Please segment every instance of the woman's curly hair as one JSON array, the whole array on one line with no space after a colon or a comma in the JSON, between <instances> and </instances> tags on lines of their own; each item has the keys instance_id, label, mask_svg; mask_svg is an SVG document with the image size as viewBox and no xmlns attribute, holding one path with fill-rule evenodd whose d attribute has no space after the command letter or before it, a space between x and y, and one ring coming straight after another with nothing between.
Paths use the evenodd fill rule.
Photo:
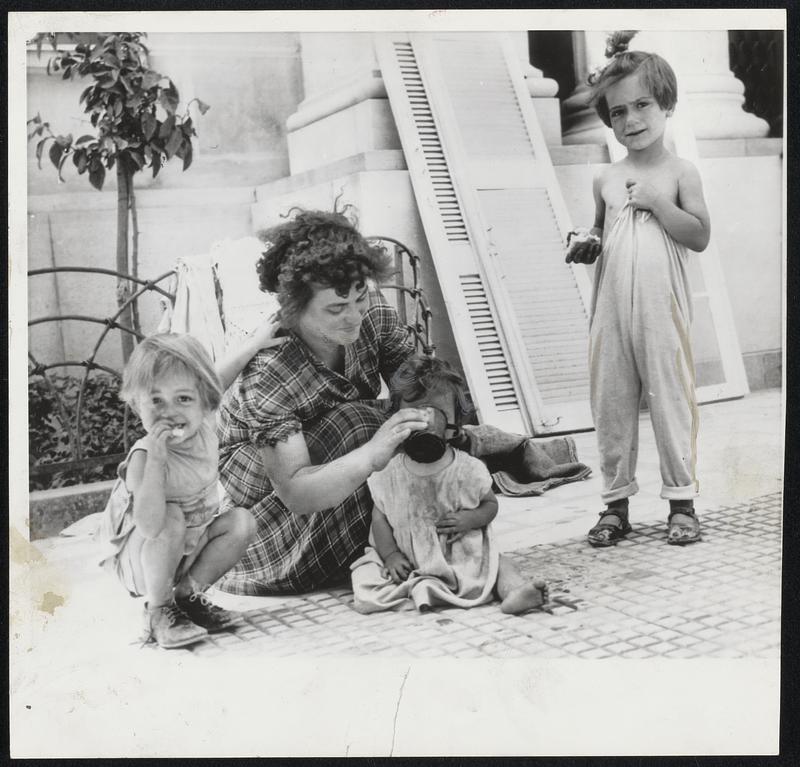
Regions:
<instances>
[{"instance_id":1,"label":"woman's curly hair","mask_svg":"<svg viewBox=\"0 0 800 767\"><path fill-rule=\"evenodd\" d=\"M611 122L606 95L609 88L623 78L635 73L639 75L643 84L652 95L663 110L672 110L677 102L677 81L674 71L667 61L657 54L640 51L629 51L628 46L636 31L624 30L612 33L607 40L605 54L609 61L605 66L590 74L588 81L592 89L591 101L604 124L610 128Z\"/></svg>"},{"instance_id":2,"label":"woman's curly hair","mask_svg":"<svg viewBox=\"0 0 800 767\"><path fill-rule=\"evenodd\" d=\"M395 411L399 409L402 402L415 402L429 392L450 391L454 397L456 425L460 426L466 417L472 413L473 409L467 396L464 379L447 361L437 358L415 355L405 360L396 371L392 377L389 385L392 408Z\"/></svg>"},{"instance_id":3,"label":"woman's curly hair","mask_svg":"<svg viewBox=\"0 0 800 767\"><path fill-rule=\"evenodd\" d=\"M295 217L259 234L268 246L256 264L261 290L276 294L280 305L280 319L285 326L291 327L313 296L315 287L332 288L342 297L347 296L353 286L359 288L370 278L380 282L390 274L391 262L384 248L370 243L360 234L355 225L343 212L296 209Z\"/></svg>"}]
</instances>

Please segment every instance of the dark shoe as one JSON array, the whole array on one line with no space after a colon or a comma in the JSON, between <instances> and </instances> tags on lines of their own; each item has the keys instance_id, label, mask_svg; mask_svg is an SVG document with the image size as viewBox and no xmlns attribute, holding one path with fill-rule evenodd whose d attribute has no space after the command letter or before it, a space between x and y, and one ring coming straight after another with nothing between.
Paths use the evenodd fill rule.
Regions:
<instances>
[{"instance_id":1,"label":"dark shoe","mask_svg":"<svg viewBox=\"0 0 800 767\"><path fill-rule=\"evenodd\" d=\"M151 609L146 604L144 613L145 635L146 641L154 641L161 647L165 649L174 649L189 645L204 639L208 634L205 628L195 624L174 602Z\"/></svg>"},{"instance_id":2,"label":"dark shoe","mask_svg":"<svg viewBox=\"0 0 800 767\"><path fill-rule=\"evenodd\" d=\"M600 520L587 534L587 542L594 547L611 547L633 530L628 521L628 512L626 508L610 507L600 513Z\"/></svg>"},{"instance_id":3,"label":"dark shoe","mask_svg":"<svg viewBox=\"0 0 800 767\"><path fill-rule=\"evenodd\" d=\"M667 543L671 545L684 545L698 541L701 539L700 523L692 506L676 506L670 509L668 520L668 528Z\"/></svg>"},{"instance_id":4,"label":"dark shoe","mask_svg":"<svg viewBox=\"0 0 800 767\"><path fill-rule=\"evenodd\" d=\"M239 619L240 615L225 610L211 602L203 592L194 592L186 597L176 597L176 603L192 622L210 632L220 631L234 625Z\"/></svg>"}]
</instances>

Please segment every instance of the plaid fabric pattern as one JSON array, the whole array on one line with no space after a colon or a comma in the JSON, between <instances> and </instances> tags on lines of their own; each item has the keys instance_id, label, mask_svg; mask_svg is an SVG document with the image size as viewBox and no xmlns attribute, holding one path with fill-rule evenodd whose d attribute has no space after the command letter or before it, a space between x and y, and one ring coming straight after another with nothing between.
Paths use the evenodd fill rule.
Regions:
<instances>
[{"instance_id":1,"label":"plaid fabric pattern","mask_svg":"<svg viewBox=\"0 0 800 767\"><path fill-rule=\"evenodd\" d=\"M379 393L381 376L387 380L414 349L394 312L377 289L372 291L358 341L346 349L344 376L331 371L292 333L282 346L262 351L251 361L227 395L219 411L220 477L233 503L250 509L258 524L257 537L240 562L224 579L219 588L234 593L253 595L306 592L341 578L366 545L372 504L366 483L337 506L305 517L294 516L275 495L263 467L259 447L287 439L292 433L303 432L314 465L326 463L352 451L370 439L387 416L375 400Z\"/></svg>"},{"instance_id":2,"label":"plaid fabric pattern","mask_svg":"<svg viewBox=\"0 0 800 767\"><path fill-rule=\"evenodd\" d=\"M240 561L218 585L223 591L249 595L307 592L335 582L348 573L350 564L362 554L367 541L371 517L372 501L366 483L337 506L305 517L293 515L272 491L249 508L257 523L257 537ZM383 411L367 403L352 402L339 405L303 432L310 450L317 463L330 462L367 442L387 417ZM231 478L230 493L240 472L246 475L253 465L260 464L257 446L247 444L232 456L224 474Z\"/></svg>"}]
</instances>

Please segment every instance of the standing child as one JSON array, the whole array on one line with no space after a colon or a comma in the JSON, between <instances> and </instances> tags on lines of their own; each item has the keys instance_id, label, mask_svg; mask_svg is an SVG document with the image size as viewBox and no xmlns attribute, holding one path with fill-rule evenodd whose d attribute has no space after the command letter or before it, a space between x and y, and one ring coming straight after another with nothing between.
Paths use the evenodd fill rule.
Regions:
<instances>
[{"instance_id":1,"label":"standing child","mask_svg":"<svg viewBox=\"0 0 800 767\"><path fill-rule=\"evenodd\" d=\"M240 559L255 534L255 524L248 510L223 503L222 489L217 477L218 445L215 429L215 412L223 392L220 380L204 347L191 335L159 334L145 338L133 352L125 369L120 396L138 413L148 434L134 444L120 468L118 478L104 513L102 531L110 549L102 564L114 571L132 596L145 595L144 619L147 636L165 649L187 646L212 632L231 626L237 617L210 602L204 592Z\"/></svg>"},{"instance_id":2,"label":"standing child","mask_svg":"<svg viewBox=\"0 0 800 767\"><path fill-rule=\"evenodd\" d=\"M567 261L590 263L600 256L595 275L589 350L591 406L597 433L604 487L602 499L607 506L587 537L593 546L611 546L629 532L628 498L638 491L635 475L637 458L639 406L643 396L648 405L660 460L662 483L661 497L669 501L668 544L687 544L700 539L700 526L692 503L699 489L695 474L698 419L689 333L692 311L687 269L688 250L703 251L709 242L710 224L699 175L693 164L670 153L664 145L665 126L677 102L677 81L671 66L659 55L626 49L633 33L617 33L610 38L607 54L612 60L592 78L594 106L601 118L628 152L627 157L605 168L594 181L596 212L593 230L571 241Z\"/></svg>"},{"instance_id":3,"label":"standing child","mask_svg":"<svg viewBox=\"0 0 800 767\"><path fill-rule=\"evenodd\" d=\"M508 558L499 554L489 526L499 510L490 475L484 463L447 443L447 429L456 429L467 407L461 378L446 362L431 358L413 357L403 363L392 378L391 391L393 406L427 409L430 423L426 431L412 433L402 449L382 471L375 473L367 480L374 504L369 544L364 555L351 566L355 610L364 613L415 606L422 611L434 605L448 604L466 608L486 603L499 595L502 612L515 614L544 605L549 595L544 581L528 582Z\"/></svg>"}]
</instances>

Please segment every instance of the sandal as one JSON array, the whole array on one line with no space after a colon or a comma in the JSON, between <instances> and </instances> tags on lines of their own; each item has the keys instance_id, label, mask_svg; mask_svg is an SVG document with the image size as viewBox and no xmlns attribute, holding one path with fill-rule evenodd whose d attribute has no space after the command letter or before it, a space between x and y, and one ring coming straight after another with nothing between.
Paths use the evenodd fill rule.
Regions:
<instances>
[{"instance_id":1,"label":"sandal","mask_svg":"<svg viewBox=\"0 0 800 767\"><path fill-rule=\"evenodd\" d=\"M600 512L600 521L590 529L587 535L587 542L594 547L611 547L633 530L629 523L627 510L621 510L612 507ZM614 518L615 522L605 519L608 517Z\"/></svg>"},{"instance_id":2,"label":"sandal","mask_svg":"<svg viewBox=\"0 0 800 767\"><path fill-rule=\"evenodd\" d=\"M701 540L701 533L700 524L693 508L683 507L670 511L668 519L668 528L667 543L671 545L684 545Z\"/></svg>"}]
</instances>

